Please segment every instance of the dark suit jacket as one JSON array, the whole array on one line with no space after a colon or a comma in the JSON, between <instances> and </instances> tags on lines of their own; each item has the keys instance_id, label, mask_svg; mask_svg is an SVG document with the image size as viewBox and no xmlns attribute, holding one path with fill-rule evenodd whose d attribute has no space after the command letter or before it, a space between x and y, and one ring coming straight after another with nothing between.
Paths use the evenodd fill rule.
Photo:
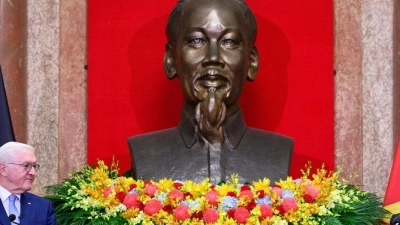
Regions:
<instances>
[{"instance_id":1,"label":"dark suit jacket","mask_svg":"<svg viewBox=\"0 0 400 225\"><path fill-rule=\"evenodd\" d=\"M21 206L20 225L56 225L56 218L52 203L48 200L41 197L28 192L26 192L21 195ZM5 225L10 225L10 223L7 214L1 201L0 202L0 224Z\"/></svg>"},{"instance_id":2,"label":"dark suit jacket","mask_svg":"<svg viewBox=\"0 0 400 225\"><path fill-rule=\"evenodd\" d=\"M134 177L138 179L153 179L158 180L165 177L183 181L188 179L199 182L210 176L211 183L217 183L223 180L230 180L230 176L235 173L239 175L239 181L243 183L265 178L270 178L272 182L284 179L288 176L293 146L293 139L285 136L274 133L252 128L246 126L241 111L238 112L227 121L224 129L225 143L219 151L212 153L199 144L197 130L190 116L183 111L180 123L178 127L154 132L132 137L128 139L132 160L132 168L134 173ZM209 166L209 160L212 167Z\"/></svg>"}]
</instances>

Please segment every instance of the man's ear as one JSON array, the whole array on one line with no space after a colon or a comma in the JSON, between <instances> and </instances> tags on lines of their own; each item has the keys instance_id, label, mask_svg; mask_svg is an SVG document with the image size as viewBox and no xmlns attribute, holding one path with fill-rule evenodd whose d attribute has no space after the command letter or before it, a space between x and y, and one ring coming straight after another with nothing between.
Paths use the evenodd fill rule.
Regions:
<instances>
[{"instance_id":1,"label":"man's ear","mask_svg":"<svg viewBox=\"0 0 400 225\"><path fill-rule=\"evenodd\" d=\"M5 168L6 168L4 164L5 163L0 163L0 174L4 176L6 175L6 173Z\"/></svg>"},{"instance_id":2,"label":"man's ear","mask_svg":"<svg viewBox=\"0 0 400 225\"><path fill-rule=\"evenodd\" d=\"M171 44L168 43L166 46L166 51L164 57L164 69L168 79L172 79L176 77L177 76L175 64L175 59L172 48Z\"/></svg>"},{"instance_id":3,"label":"man's ear","mask_svg":"<svg viewBox=\"0 0 400 225\"><path fill-rule=\"evenodd\" d=\"M254 81L256 76L258 72L259 64L259 55L256 47L254 45L251 51L250 56L249 68L247 78L248 81Z\"/></svg>"}]
</instances>

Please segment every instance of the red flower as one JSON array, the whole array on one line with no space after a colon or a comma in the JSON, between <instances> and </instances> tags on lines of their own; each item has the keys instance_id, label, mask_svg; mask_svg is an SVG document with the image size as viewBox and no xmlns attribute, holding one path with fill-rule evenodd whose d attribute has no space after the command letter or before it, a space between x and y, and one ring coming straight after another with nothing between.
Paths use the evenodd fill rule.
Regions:
<instances>
[{"instance_id":1,"label":"red flower","mask_svg":"<svg viewBox=\"0 0 400 225\"><path fill-rule=\"evenodd\" d=\"M263 219L267 218L272 217L273 214L272 209L271 207L265 204L261 204L260 207L261 214L260 218Z\"/></svg>"},{"instance_id":2,"label":"red flower","mask_svg":"<svg viewBox=\"0 0 400 225\"><path fill-rule=\"evenodd\" d=\"M123 201L127 194L124 192L120 192L116 193L116 197L120 202L124 202Z\"/></svg>"},{"instance_id":3,"label":"red flower","mask_svg":"<svg viewBox=\"0 0 400 225\"><path fill-rule=\"evenodd\" d=\"M213 223L217 221L219 217L217 210L212 208L209 208L204 212L203 217L204 221L207 223Z\"/></svg>"},{"instance_id":4,"label":"red flower","mask_svg":"<svg viewBox=\"0 0 400 225\"><path fill-rule=\"evenodd\" d=\"M199 212L194 212L192 215L193 218L196 218L200 220L203 218L203 214L200 210Z\"/></svg>"},{"instance_id":5,"label":"red flower","mask_svg":"<svg viewBox=\"0 0 400 225\"><path fill-rule=\"evenodd\" d=\"M279 212L279 214L284 214L285 212L282 205L278 205L275 207Z\"/></svg>"},{"instance_id":6,"label":"red flower","mask_svg":"<svg viewBox=\"0 0 400 225\"><path fill-rule=\"evenodd\" d=\"M172 189L169 193L169 197L170 196L172 200L176 201L180 201L184 199L184 197L185 197L183 192L179 190L175 189L173 191Z\"/></svg>"},{"instance_id":7,"label":"red flower","mask_svg":"<svg viewBox=\"0 0 400 225\"><path fill-rule=\"evenodd\" d=\"M305 194L304 196L304 200L308 202L308 203L312 203L314 201L313 197L308 194Z\"/></svg>"},{"instance_id":8,"label":"red flower","mask_svg":"<svg viewBox=\"0 0 400 225\"><path fill-rule=\"evenodd\" d=\"M236 211L236 209L229 209L227 213L229 219L230 218L234 218L234 215Z\"/></svg>"},{"instance_id":9,"label":"red flower","mask_svg":"<svg viewBox=\"0 0 400 225\"><path fill-rule=\"evenodd\" d=\"M193 198L192 197L194 196L189 192L184 193L184 196L187 197Z\"/></svg>"},{"instance_id":10,"label":"red flower","mask_svg":"<svg viewBox=\"0 0 400 225\"><path fill-rule=\"evenodd\" d=\"M228 191L227 196L233 197L237 197L235 193L233 192L229 192Z\"/></svg>"},{"instance_id":11,"label":"red flower","mask_svg":"<svg viewBox=\"0 0 400 225\"><path fill-rule=\"evenodd\" d=\"M251 190L250 186L248 185L243 185L240 190L243 191L247 190Z\"/></svg>"},{"instance_id":12,"label":"red flower","mask_svg":"<svg viewBox=\"0 0 400 225\"><path fill-rule=\"evenodd\" d=\"M210 188L210 189L214 191L216 186L217 185L212 184Z\"/></svg>"},{"instance_id":13,"label":"red flower","mask_svg":"<svg viewBox=\"0 0 400 225\"><path fill-rule=\"evenodd\" d=\"M172 206L170 205L165 205L163 208L163 210L169 214L172 214L173 210Z\"/></svg>"},{"instance_id":14,"label":"red flower","mask_svg":"<svg viewBox=\"0 0 400 225\"><path fill-rule=\"evenodd\" d=\"M219 193L215 191L208 191L210 192L206 193L205 198L207 199L209 204L213 206L218 206L218 204L217 200L219 196Z\"/></svg>"},{"instance_id":15,"label":"red flower","mask_svg":"<svg viewBox=\"0 0 400 225\"><path fill-rule=\"evenodd\" d=\"M239 198L242 197L246 196L250 198L251 199L255 198L254 197L254 195L252 191L248 190L243 190L245 191L241 191L239 195Z\"/></svg>"},{"instance_id":16,"label":"red flower","mask_svg":"<svg viewBox=\"0 0 400 225\"><path fill-rule=\"evenodd\" d=\"M287 211L293 210L294 212L297 211L298 207L296 200L293 198L285 198L284 200L283 198L282 205L284 212L289 212Z\"/></svg>"},{"instance_id":17,"label":"red flower","mask_svg":"<svg viewBox=\"0 0 400 225\"><path fill-rule=\"evenodd\" d=\"M247 209L242 207L238 207L236 210L236 212L234 214L234 219L239 223L246 223L247 219L248 219L250 214L248 210Z\"/></svg>"},{"instance_id":18,"label":"red flower","mask_svg":"<svg viewBox=\"0 0 400 225\"><path fill-rule=\"evenodd\" d=\"M261 198L265 197L265 193L264 190L260 190L255 193L257 194L259 198Z\"/></svg>"},{"instance_id":19,"label":"red flower","mask_svg":"<svg viewBox=\"0 0 400 225\"><path fill-rule=\"evenodd\" d=\"M179 182L174 182L173 185L176 189L179 189L182 185L183 187L183 184Z\"/></svg>"},{"instance_id":20,"label":"red flower","mask_svg":"<svg viewBox=\"0 0 400 225\"><path fill-rule=\"evenodd\" d=\"M150 180L146 180L145 182L144 180L144 184L145 186L152 183Z\"/></svg>"},{"instance_id":21,"label":"red flower","mask_svg":"<svg viewBox=\"0 0 400 225\"><path fill-rule=\"evenodd\" d=\"M246 208L250 211L256 207L257 205L254 199L250 202L249 202Z\"/></svg>"},{"instance_id":22,"label":"red flower","mask_svg":"<svg viewBox=\"0 0 400 225\"><path fill-rule=\"evenodd\" d=\"M136 194L129 194L124 198L123 203L128 209L133 207L136 208L140 208L142 204L139 200L139 196Z\"/></svg>"},{"instance_id":23,"label":"red flower","mask_svg":"<svg viewBox=\"0 0 400 225\"><path fill-rule=\"evenodd\" d=\"M132 190L136 188L138 186L135 184L131 184L129 188L131 188L128 190Z\"/></svg>"},{"instance_id":24,"label":"red flower","mask_svg":"<svg viewBox=\"0 0 400 225\"><path fill-rule=\"evenodd\" d=\"M183 221L191 217L190 210L190 208L186 205L179 205L175 210L174 214L175 218L179 220L179 221Z\"/></svg>"},{"instance_id":25,"label":"red flower","mask_svg":"<svg viewBox=\"0 0 400 225\"><path fill-rule=\"evenodd\" d=\"M155 199L152 199L145 204L144 211L147 215L151 216L157 213L162 209L162 205L161 202Z\"/></svg>"},{"instance_id":26,"label":"red flower","mask_svg":"<svg viewBox=\"0 0 400 225\"><path fill-rule=\"evenodd\" d=\"M159 187L155 185L151 184L148 184L145 188L145 193L150 196L153 197L158 190L159 190Z\"/></svg>"}]
</instances>

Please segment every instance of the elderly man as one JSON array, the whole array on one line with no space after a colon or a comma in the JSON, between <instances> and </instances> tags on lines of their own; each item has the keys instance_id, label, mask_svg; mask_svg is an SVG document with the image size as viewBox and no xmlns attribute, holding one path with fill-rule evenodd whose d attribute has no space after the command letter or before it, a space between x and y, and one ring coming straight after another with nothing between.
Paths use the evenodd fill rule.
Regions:
<instances>
[{"instance_id":1,"label":"elderly man","mask_svg":"<svg viewBox=\"0 0 400 225\"><path fill-rule=\"evenodd\" d=\"M246 3L240 0L180 0L170 14L166 31L168 40L164 61L164 68L169 79L178 78L184 95L184 103L181 119L178 127L137 136L128 139L132 160L132 169L134 178L151 179L158 179L165 177L180 180L190 179L198 182L208 177L214 183L229 179L232 174L238 174L241 182L253 181L264 177L268 177L275 181L288 175L293 145L293 139L269 132L247 127L243 118L239 102L239 98L246 80L251 81L255 79L258 70L259 58L255 43L257 28L255 17Z\"/></svg>"},{"instance_id":2,"label":"elderly man","mask_svg":"<svg viewBox=\"0 0 400 225\"><path fill-rule=\"evenodd\" d=\"M51 202L43 198L28 192L31 188L36 174L40 167L40 165L36 163L36 158L34 154L34 149L32 146L16 142L9 142L0 147L0 195L1 199L0 214L0 224L11 224L34 225L56 225L56 219L52 204Z\"/></svg>"}]
</instances>

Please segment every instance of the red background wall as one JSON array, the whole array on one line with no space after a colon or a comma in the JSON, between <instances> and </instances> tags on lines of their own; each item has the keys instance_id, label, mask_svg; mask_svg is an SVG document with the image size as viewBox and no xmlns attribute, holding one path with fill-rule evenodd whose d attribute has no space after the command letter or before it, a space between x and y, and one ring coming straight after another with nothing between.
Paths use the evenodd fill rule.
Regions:
<instances>
[{"instance_id":1,"label":"red background wall","mask_svg":"<svg viewBox=\"0 0 400 225\"><path fill-rule=\"evenodd\" d=\"M162 63L166 40L164 30L168 15L177 0L115 1L111 3L107 1L88 0L88 163L95 163L99 158L111 163L113 155L118 160L121 168L120 172L124 172L130 168L130 156L126 139L130 136L161 129L176 126L178 122L183 99L176 79L171 81L166 78ZM272 131L290 136L295 139L295 150L290 174L297 178L307 161L312 161L314 167L318 167L324 162L329 170L334 168L333 123L334 123L333 82L333 0L322 1L262 0L247 0L256 15L258 22L258 34L256 45L259 51L261 63L259 73L255 81L247 83L241 100L246 121L249 126Z\"/></svg>"}]
</instances>

